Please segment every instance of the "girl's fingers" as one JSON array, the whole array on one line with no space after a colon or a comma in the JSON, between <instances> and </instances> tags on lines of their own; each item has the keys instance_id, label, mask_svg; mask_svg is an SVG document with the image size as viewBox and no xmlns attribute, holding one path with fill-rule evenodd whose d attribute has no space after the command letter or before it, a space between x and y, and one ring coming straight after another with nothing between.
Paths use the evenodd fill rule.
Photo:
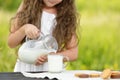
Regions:
<instances>
[{"instance_id":1,"label":"girl's fingers","mask_svg":"<svg viewBox=\"0 0 120 80\"><path fill-rule=\"evenodd\" d=\"M40 65L44 64L47 60L47 57L46 56L42 56L38 58L35 65Z\"/></svg>"},{"instance_id":2,"label":"girl's fingers","mask_svg":"<svg viewBox=\"0 0 120 80\"><path fill-rule=\"evenodd\" d=\"M41 65L45 62L39 60L37 60L35 65Z\"/></svg>"},{"instance_id":3,"label":"girl's fingers","mask_svg":"<svg viewBox=\"0 0 120 80\"><path fill-rule=\"evenodd\" d=\"M36 39L39 37L39 31L35 31L34 33L33 31L33 38Z\"/></svg>"},{"instance_id":4,"label":"girl's fingers","mask_svg":"<svg viewBox=\"0 0 120 80\"><path fill-rule=\"evenodd\" d=\"M40 57L39 59L38 57L38 61L45 62L45 61L44 57Z\"/></svg>"},{"instance_id":5,"label":"girl's fingers","mask_svg":"<svg viewBox=\"0 0 120 80\"><path fill-rule=\"evenodd\" d=\"M27 29L26 34L27 36L32 39L37 39L38 38L40 33L39 34L40 31L39 30L35 28L36 29L33 28L28 30Z\"/></svg>"},{"instance_id":6,"label":"girl's fingers","mask_svg":"<svg viewBox=\"0 0 120 80\"><path fill-rule=\"evenodd\" d=\"M32 36L32 33L28 32L30 33L27 33L27 37L30 38L32 38L33 34Z\"/></svg>"},{"instance_id":7,"label":"girl's fingers","mask_svg":"<svg viewBox=\"0 0 120 80\"><path fill-rule=\"evenodd\" d=\"M37 66L42 65L44 63L40 61L38 61L34 64Z\"/></svg>"}]
</instances>

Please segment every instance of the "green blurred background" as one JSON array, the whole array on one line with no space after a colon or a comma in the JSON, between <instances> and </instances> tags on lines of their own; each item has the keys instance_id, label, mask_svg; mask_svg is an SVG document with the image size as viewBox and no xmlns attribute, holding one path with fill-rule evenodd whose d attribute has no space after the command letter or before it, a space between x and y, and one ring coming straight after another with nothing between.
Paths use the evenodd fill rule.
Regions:
<instances>
[{"instance_id":1,"label":"green blurred background","mask_svg":"<svg viewBox=\"0 0 120 80\"><path fill-rule=\"evenodd\" d=\"M76 3L77 9L81 16L80 25L81 25L80 28L81 32L82 33L78 33L79 36L81 34L81 39L79 45L79 56L77 61L71 62L67 68L67 69L72 70L70 69L75 70L77 69L82 70L102 70L106 68L110 68L113 70L119 70L120 68L120 25L120 0L76 0ZM0 28L1 26L0 33L0 72L13 71L14 66L16 61L16 58L15 49L10 49L7 45L7 40L9 32L9 22L10 18L14 16L19 5L22 0L0 0Z\"/></svg>"}]
</instances>

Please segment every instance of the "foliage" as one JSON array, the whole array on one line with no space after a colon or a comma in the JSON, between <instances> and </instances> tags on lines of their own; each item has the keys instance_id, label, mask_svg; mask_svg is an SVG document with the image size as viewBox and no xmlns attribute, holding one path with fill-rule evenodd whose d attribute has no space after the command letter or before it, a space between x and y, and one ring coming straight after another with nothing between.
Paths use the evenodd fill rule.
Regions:
<instances>
[{"instance_id":1,"label":"foliage","mask_svg":"<svg viewBox=\"0 0 120 80\"><path fill-rule=\"evenodd\" d=\"M0 1L0 8L2 9L11 11L12 9L12 11L17 9L21 1L22 0L3 0L5 1L1 0Z\"/></svg>"},{"instance_id":2,"label":"foliage","mask_svg":"<svg viewBox=\"0 0 120 80\"><path fill-rule=\"evenodd\" d=\"M118 11L119 13L120 9L120 6L119 5L120 1L118 0L76 0L76 3L78 7L78 9L82 11L82 10L86 10L86 9L90 11L101 11L102 9L103 12L110 11Z\"/></svg>"}]
</instances>

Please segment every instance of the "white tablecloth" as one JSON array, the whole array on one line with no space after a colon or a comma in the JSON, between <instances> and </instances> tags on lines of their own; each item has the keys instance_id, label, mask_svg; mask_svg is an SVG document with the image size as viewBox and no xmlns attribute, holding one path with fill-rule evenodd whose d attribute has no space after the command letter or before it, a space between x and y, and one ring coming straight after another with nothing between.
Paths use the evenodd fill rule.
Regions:
<instances>
[{"instance_id":1,"label":"white tablecloth","mask_svg":"<svg viewBox=\"0 0 120 80\"><path fill-rule=\"evenodd\" d=\"M50 78L55 78L55 77L59 79L60 80L104 80L99 77L100 78L79 78L75 76L75 73L83 73L87 74L94 73L102 73L100 71L96 71L86 70L71 70L69 71L64 71L60 73L51 73L47 72L41 73L30 73L22 72L24 76L34 78L41 78L39 77L44 78L46 76ZM111 80L120 80L120 79L108 79Z\"/></svg>"}]
</instances>

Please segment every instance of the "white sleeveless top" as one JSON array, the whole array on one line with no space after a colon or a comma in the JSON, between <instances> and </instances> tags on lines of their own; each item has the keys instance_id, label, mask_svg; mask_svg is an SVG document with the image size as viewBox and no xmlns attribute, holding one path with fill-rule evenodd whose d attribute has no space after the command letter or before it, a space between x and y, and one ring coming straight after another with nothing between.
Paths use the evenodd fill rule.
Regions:
<instances>
[{"instance_id":1,"label":"white sleeveless top","mask_svg":"<svg viewBox=\"0 0 120 80\"><path fill-rule=\"evenodd\" d=\"M43 11L41 19L41 31L44 35L51 34L52 36L52 32L55 27L56 23L55 17L56 17L54 14ZM48 63L47 62L42 65L37 66L32 64L28 64L23 62L21 62L18 58L17 61L15 65L14 72L30 71L48 71Z\"/></svg>"}]
</instances>

